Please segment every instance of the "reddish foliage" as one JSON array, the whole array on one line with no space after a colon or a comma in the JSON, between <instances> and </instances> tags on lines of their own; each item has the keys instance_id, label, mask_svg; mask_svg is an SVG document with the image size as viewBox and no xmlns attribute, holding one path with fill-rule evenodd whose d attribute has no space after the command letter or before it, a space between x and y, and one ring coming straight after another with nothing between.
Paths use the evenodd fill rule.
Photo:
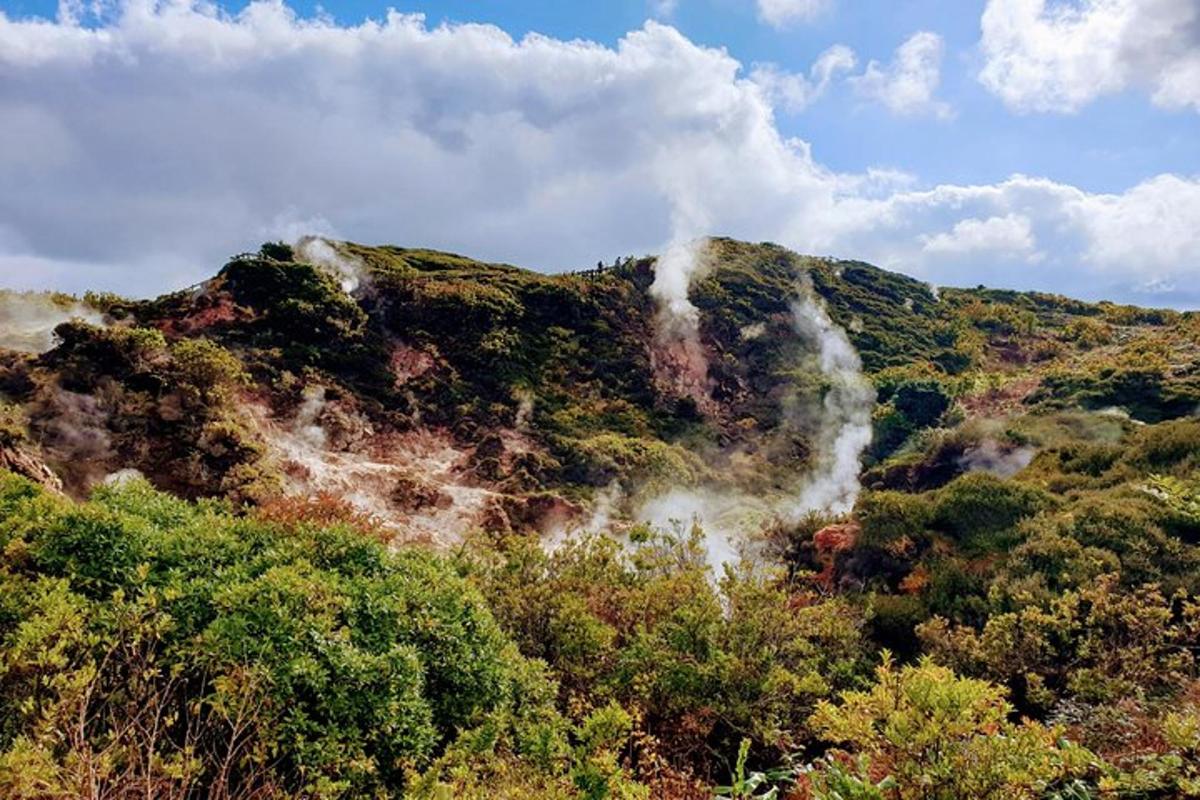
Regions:
<instances>
[{"instance_id":1,"label":"reddish foliage","mask_svg":"<svg viewBox=\"0 0 1200 800\"><path fill-rule=\"evenodd\" d=\"M854 546L861 531L861 526L856 521L826 526L813 534L813 541L818 553L823 556L833 555L850 549Z\"/></svg>"},{"instance_id":2,"label":"reddish foliage","mask_svg":"<svg viewBox=\"0 0 1200 800\"><path fill-rule=\"evenodd\" d=\"M159 324L160 329L166 334L175 336L190 335L219 324L232 323L248 319L252 316L244 309L238 307L228 293L221 292L214 294L203 294L198 297L190 310L180 318L163 320Z\"/></svg>"},{"instance_id":3,"label":"reddish foliage","mask_svg":"<svg viewBox=\"0 0 1200 800\"><path fill-rule=\"evenodd\" d=\"M919 594L928 586L931 581L931 575L928 569L921 564L914 569L900 582L899 587L900 591L906 594Z\"/></svg>"},{"instance_id":4,"label":"reddish foliage","mask_svg":"<svg viewBox=\"0 0 1200 800\"><path fill-rule=\"evenodd\" d=\"M664 768L647 781L650 789L650 796L656 800L711 800L712 796L711 789L704 783L682 773L673 771L668 768Z\"/></svg>"},{"instance_id":5,"label":"reddish foliage","mask_svg":"<svg viewBox=\"0 0 1200 800\"><path fill-rule=\"evenodd\" d=\"M962 397L958 400L969 416L991 417L1004 416L1019 410L1023 402L1040 386L1040 378L1035 375L1014 380L1001 387Z\"/></svg>"},{"instance_id":6,"label":"reddish foliage","mask_svg":"<svg viewBox=\"0 0 1200 800\"><path fill-rule=\"evenodd\" d=\"M399 387L411 379L419 377L427 372L435 366L434 359L427 353L402 343L398 343L392 348L389 359L389 367L394 377L395 386Z\"/></svg>"},{"instance_id":7,"label":"reddish foliage","mask_svg":"<svg viewBox=\"0 0 1200 800\"><path fill-rule=\"evenodd\" d=\"M387 542L391 537L386 534L379 519L372 514L362 510L343 498L329 493L321 493L308 497L282 496L266 501L256 510L256 516L265 521L288 525L306 524L319 526L346 525L356 529L366 535Z\"/></svg>"},{"instance_id":8,"label":"reddish foliage","mask_svg":"<svg viewBox=\"0 0 1200 800\"><path fill-rule=\"evenodd\" d=\"M834 585L836 555L854 548L861 531L861 526L855 521L826 526L815 533L813 539L817 560L822 566L821 570L813 579L826 590L832 590Z\"/></svg>"}]
</instances>

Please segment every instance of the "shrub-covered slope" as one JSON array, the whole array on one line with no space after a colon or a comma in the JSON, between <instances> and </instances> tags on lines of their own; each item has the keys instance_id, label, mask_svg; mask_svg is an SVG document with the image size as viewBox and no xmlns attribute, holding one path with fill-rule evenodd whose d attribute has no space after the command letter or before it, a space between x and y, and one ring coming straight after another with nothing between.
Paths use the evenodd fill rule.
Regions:
<instances>
[{"instance_id":1,"label":"shrub-covered slope","mask_svg":"<svg viewBox=\"0 0 1200 800\"><path fill-rule=\"evenodd\" d=\"M389 518L434 517L439 505L475 503L475 521L516 528L549 524L542 517L574 513L596 490L618 480L628 492L652 485L724 482L783 485L812 466L811 411L826 388L813 366L812 347L794 332L790 306L810 285L848 335L879 393L870 462L881 465L884 484L918 480L886 461L922 430L960 416L989 418L1049 409L1118 407L1147 423L1188 415L1200 401L1194 349L1197 320L1177 313L1078 303L1061 297L982 290L942 290L859 263L804 258L778 247L712 240L707 272L691 287L707 364L706 397L679 390L657 332L652 259L628 260L592 274L546 275L429 251L339 244L333 267L306 263L287 245L232 259L212 281L150 302L91 295L84 300L90 322L77 318L56 330L57 346L43 353L0 351L0 383L15 429L76 496L118 469L138 468L156 485L189 497L218 495L250 500L365 483L362 508ZM431 482L401 466L452 460ZM560 496L554 501L532 497L548 490Z\"/></svg>"},{"instance_id":2,"label":"shrub-covered slope","mask_svg":"<svg viewBox=\"0 0 1200 800\"><path fill-rule=\"evenodd\" d=\"M1200 795L1200 604L1200 319L1195 315L987 289L938 289L864 264L803 257L773 245L714 239L691 286L704 372L687 376L652 296L654 259L628 259L581 274L547 275L425 250L332 243L317 249L272 244L232 260L209 282L158 299L5 295L0 309L0 469L0 526L0 795L67 798L101 785L110 796L705 797L779 790L796 798L1185 797ZM874 395L858 493L847 513L790 514L788 502L825 467L830 415L846 379L797 325L797 305L815 297L852 346ZM751 512L740 563L684 514L664 531L636 524L645 505L677 499Z\"/></svg>"}]
</instances>

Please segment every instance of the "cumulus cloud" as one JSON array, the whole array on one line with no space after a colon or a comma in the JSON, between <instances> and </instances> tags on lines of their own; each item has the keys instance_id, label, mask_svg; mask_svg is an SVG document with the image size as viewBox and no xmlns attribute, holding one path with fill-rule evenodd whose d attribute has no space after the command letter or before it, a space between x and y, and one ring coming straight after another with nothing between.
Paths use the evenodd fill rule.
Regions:
<instances>
[{"instance_id":1,"label":"cumulus cloud","mask_svg":"<svg viewBox=\"0 0 1200 800\"><path fill-rule=\"evenodd\" d=\"M833 6L833 0L757 0L757 6L760 19L772 26L778 28L784 28L794 23L811 21L827 11Z\"/></svg>"},{"instance_id":2,"label":"cumulus cloud","mask_svg":"<svg viewBox=\"0 0 1200 800\"><path fill-rule=\"evenodd\" d=\"M924 253L958 256L984 253L1012 254L1027 257L1036 256L1036 245L1030 219L1017 213L983 219L969 218L958 221L950 231L922 237Z\"/></svg>"},{"instance_id":3,"label":"cumulus cloud","mask_svg":"<svg viewBox=\"0 0 1200 800\"><path fill-rule=\"evenodd\" d=\"M904 190L868 201L846 199L841 208L844 217L858 219L855 241L864 257L920 274L942 284L982 282L997 285L1013 285L1013 263L1037 264L1036 271L1021 275L1014 285L1090 297L1105 296L1130 298L1147 293L1145 286L1185 285L1200 278L1200 229L1190 222L1200 214L1200 178L1159 175L1118 194L1089 193L1072 186L1040 178L1017 175L995 185L945 185L926 190ZM1200 297L1180 294L1177 304L1194 306ZM1172 301L1160 293L1155 302Z\"/></svg>"},{"instance_id":4,"label":"cumulus cloud","mask_svg":"<svg viewBox=\"0 0 1200 800\"><path fill-rule=\"evenodd\" d=\"M884 169L844 175L822 166L805 141L780 134L773 106L788 101L723 50L696 45L670 26L650 21L612 46L533 35L517 40L487 24L429 27L421 16L396 13L354 26L298 17L281 3L256 1L232 17L207 4L138 2L118 6L112 18L79 23L0 19L0 272L6 285L35 288L105 288L143 296L207 278L224 259L268 239L314 233L326 238L432 246L547 269L581 266L616 253L653 252L682 233L777 241L801 251L868 259L943 283L1011 283L1011 256L982 249L956 256L925 250L939 234L954 235L959 222L1023 216L1043 261L1020 285L1086 294L1100 287L1115 296L1136 286L1194 285L1200 259L1200 180L1192 176L1160 175L1118 194L1094 194L1042 179L1017 176L995 185L922 187L919 178ZM833 50L818 59L807 79L815 86L842 70L846 54ZM904 74L907 56L866 73Z\"/></svg>"},{"instance_id":5,"label":"cumulus cloud","mask_svg":"<svg viewBox=\"0 0 1200 800\"><path fill-rule=\"evenodd\" d=\"M940 82L944 45L941 37L933 32L919 31L899 46L891 63L886 65L871 61L862 75L853 77L850 81L861 96L880 102L893 113L900 115L931 115L946 118L952 115L950 106L934 97Z\"/></svg>"},{"instance_id":6,"label":"cumulus cloud","mask_svg":"<svg viewBox=\"0 0 1200 800\"><path fill-rule=\"evenodd\" d=\"M1172 175L1159 175L1122 194L1079 194L1065 208L1069 221L1083 230L1087 243L1083 258L1109 269L1119 269L1130 262L1142 265L1149 270L1169 271L1187 265L1194 276L1200 269L1200 179L1185 179ZM1151 281L1155 277L1147 275L1144 280Z\"/></svg>"},{"instance_id":7,"label":"cumulus cloud","mask_svg":"<svg viewBox=\"0 0 1200 800\"><path fill-rule=\"evenodd\" d=\"M813 64L807 76L782 70L774 64L756 64L751 74L751 80L760 86L773 106L782 108L791 113L802 111L825 94L833 80L840 74L848 72L856 67L857 59L852 49L840 44L829 48L820 55Z\"/></svg>"},{"instance_id":8,"label":"cumulus cloud","mask_svg":"<svg viewBox=\"0 0 1200 800\"><path fill-rule=\"evenodd\" d=\"M1200 110L1200 4L1190 0L1080 0L1076 2L1037 0L989 0L981 20L984 65L979 77L984 85L1017 111L1074 112L1099 97L1135 86L1149 92L1155 104L1168 108Z\"/></svg>"}]
</instances>

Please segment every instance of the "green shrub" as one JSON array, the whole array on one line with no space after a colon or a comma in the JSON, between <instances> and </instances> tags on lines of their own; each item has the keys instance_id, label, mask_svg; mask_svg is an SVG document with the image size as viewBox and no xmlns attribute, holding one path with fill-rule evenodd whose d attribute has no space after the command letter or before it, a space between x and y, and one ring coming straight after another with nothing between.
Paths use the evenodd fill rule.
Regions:
<instances>
[{"instance_id":1,"label":"green shrub","mask_svg":"<svg viewBox=\"0 0 1200 800\"><path fill-rule=\"evenodd\" d=\"M480 724L499 725L519 753L537 751L563 735L542 677L530 672L473 589L446 562L425 551L390 552L351 528L276 525L230 515L216 506L195 506L173 499L137 482L104 490L84 506L47 506L28 484L6 477L0 497L0 530L10 530L0 569L0 720L0 762L16 760L32 746L50 754L49 773L69 786L77 771L100 759L109 765L97 779L108 791L203 792L233 780L243 792L269 787L306 796L357 796L401 790L407 771L425 767L448 745ZM222 754L235 747L243 753L232 774L222 767ZM163 714L155 738L147 738L148 714ZM78 734L65 746L54 745L64 727ZM0 793L14 781L23 776L0 773Z\"/></svg>"},{"instance_id":2,"label":"green shrub","mask_svg":"<svg viewBox=\"0 0 1200 800\"><path fill-rule=\"evenodd\" d=\"M1133 446L1127 457L1130 462L1150 471L1187 470L1200 467L1200 420L1187 419L1166 422L1146 427L1138 432L1134 439Z\"/></svg>"},{"instance_id":3,"label":"green shrub","mask_svg":"<svg viewBox=\"0 0 1200 800\"><path fill-rule=\"evenodd\" d=\"M988 549L1002 547L1014 538L1014 528L1018 522L1051 507L1052 499L1048 494L1015 481L1002 479L986 473L977 472L962 476L937 492L933 524L970 546Z\"/></svg>"},{"instance_id":4,"label":"green shrub","mask_svg":"<svg viewBox=\"0 0 1200 800\"><path fill-rule=\"evenodd\" d=\"M862 674L862 617L850 603L837 599L822 601L810 594L792 594L772 576L734 569L716 584L700 549L702 538L684 539L642 531L627 550L604 536L568 542L550 555L526 539L512 538L471 567L497 615L527 656L546 659L563 688L565 707L584 711L614 700L644 718L644 733L662 741L662 754L676 770L704 769L707 748L730 752L746 736L770 753L782 755L809 738L804 723L816 700L852 683Z\"/></svg>"},{"instance_id":5,"label":"green shrub","mask_svg":"<svg viewBox=\"0 0 1200 800\"><path fill-rule=\"evenodd\" d=\"M933 519L934 507L927 496L891 491L865 492L860 498L855 510L855 515L862 525L862 544L875 547L886 547L906 538L915 544L925 543L928 536L928 528Z\"/></svg>"},{"instance_id":6,"label":"green shrub","mask_svg":"<svg viewBox=\"0 0 1200 800\"><path fill-rule=\"evenodd\" d=\"M896 390L891 402L915 428L923 428L935 424L950 406L951 399L940 382L929 380L924 381L912 381L901 384Z\"/></svg>"},{"instance_id":7,"label":"green shrub","mask_svg":"<svg viewBox=\"0 0 1200 800\"><path fill-rule=\"evenodd\" d=\"M28 436L27 425L28 421L22 408L18 405L0 401L0 447L10 447L25 441Z\"/></svg>"},{"instance_id":8,"label":"green shrub","mask_svg":"<svg viewBox=\"0 0 1200 800\"><path fill-rule=\"evenodd\" d=\"M901 800L958 800L962 798L1004 797L1013 800L1041 800L1047 787L1092 775L1095 757L1082 748L1057 739L1056 732L1034 722L1016 723L1009 720L1011 710L1002 688L986 682L958 676L950 670L926 660L897 669L886 654L870 690L843 692L838 703L822 702L813 717L813 724L823 738L863 757L858 763L860 787L869 788L882 775L892 778L888 796L867 792L859 797L895 796Z\"/></svg>"},{"instance_id":9,"label":"green shrub","mask_svg":"<svg viewBox=\"0 0 1200 800\"><path fill-rule=\"evenodd\" d=\"M270 338L293 344L320 346L355 338L361 334L367 319L366 315L353 299L342 290L335 277L310 264L277 261L270 258L243 258L231 262L222 269L220 276L239 304L251 307L261 314L260 330Z\"/></svg>"},{"instance_id":10,"label":"green shrub","mask_svg":"<svg viewBox=\"0 0 1200 800\"><path fill-rule=\"evenodd\" d=\"M1082 587L1035 600L1029 597L1017 610L993 613L980 630L952 624L938 617L921 625L918 632L928 651L942 663L1010 686L1022 710L1045 712L1061 700L1074 699L1098 703L1116 703L1129 698L1175 698L1187 684L1187 676L1195 666L1195 657L1186 643L1200 632L1200 617L1196 603L1177 598L1174 602L1152 584L1133 591L1123 591L1114 575L1104 575L1087 582ZM1175 614L1175 602L1182 613Z\"/></svg>"}]
</instances>

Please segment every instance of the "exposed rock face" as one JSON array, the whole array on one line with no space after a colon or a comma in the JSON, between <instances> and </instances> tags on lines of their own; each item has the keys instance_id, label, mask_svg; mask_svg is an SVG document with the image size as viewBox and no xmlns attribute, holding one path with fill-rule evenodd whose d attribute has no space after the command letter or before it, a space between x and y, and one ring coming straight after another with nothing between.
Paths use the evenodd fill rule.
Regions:
<instances>
[{"instance_id":1,"label":"exposed rock face","mask_svg":"<svg viewBox=\"0 0 1200 800\"><path fill-rule=\"evenodd\" d=\"M58 477L40 458L20 446L0 446L0 470L7 470L27 478L53 491L62 492L62 482Z\"/></svg>"}]
</instances>

